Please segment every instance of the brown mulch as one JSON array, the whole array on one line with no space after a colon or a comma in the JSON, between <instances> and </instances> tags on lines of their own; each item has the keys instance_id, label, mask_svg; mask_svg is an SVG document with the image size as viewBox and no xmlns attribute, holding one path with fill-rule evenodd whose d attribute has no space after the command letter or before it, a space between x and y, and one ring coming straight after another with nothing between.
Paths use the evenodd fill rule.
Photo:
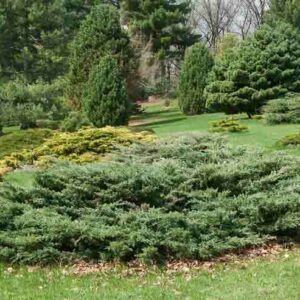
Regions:
<instances>
[{"instance_id":1,"label":"brown mulch","mask_svg":"<svg viewBox=\"0 0 300 300\"><path fill-rule=\"evenodd\" d=\"M210 270L219 265L231 263L236 264L244 264L258 258L267 258L273 260L279 257L279 254L284 253L288 253L295 246L290 244L288 245L271 244L263 247L246 249L237 254L238 253L229 253L220 257L210 261L188 260L176 260L167 262L162 268L168 273L189 273L196 270ZM116 271L125 276L134 275L138 275L142 276L148 273L148 271L153 271L161 269L156 265L151 266L143 264L137 261L133 261L127 264L117 263L104 263L104 262L93 264L94 263L79 262L75 263L70 269L70 274L77 275L81 275L104 272Z\"/></svg>"}]
</instances>

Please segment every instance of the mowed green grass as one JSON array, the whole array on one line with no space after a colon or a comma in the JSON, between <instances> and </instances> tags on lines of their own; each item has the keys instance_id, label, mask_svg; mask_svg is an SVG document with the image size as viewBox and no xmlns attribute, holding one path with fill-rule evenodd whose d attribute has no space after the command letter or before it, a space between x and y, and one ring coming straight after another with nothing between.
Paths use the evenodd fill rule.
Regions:
<instances>
[{"instance_id":1,"label":"mowed green grass","mask_svg":"<svg viewBox=\"0 0 300 300\"><path fill-rule=\"evenodd\" d=\"M160 136L164 136L184 132L208 132L211 127L211 122L223 119L229 117L221 113L197 115L195 116L184 116L179 110L174 100L170 107L165 107L163 102L156 104L145 104L144 106L145 112L144 113L133 118L133 125L147 129L151 129ZM239 118L242 124L248 126L249 131L238 133L229 133L225 134L230 142L235 145L247 145L263 147L272 150L279 150L276 144L281 138L289 134L292 134L300 131L300 125L296 125L292 124L271 126L265 124L264 120L248 119L247 116L242 114L234 116L235 118ZM296 149L285 149L291 153L300 155L300 148Z\"/></svg>"},{"instance_id":2,"label":"mowed green grass","mask_svg":"<svg viewBox=\"0 0 300 300\"><path fill-rule=\"evenodd\" d=\"M20 186L25 188L29 188L33 186L34 183L35 173L34 171L17 170L12 172L11 172L4 176L4 181L9 182L12 184Z\"/></svg>"},{"instance_id":3,"label":"mowed green grass","mask_svg":"<svg viewBox=\"0 0 300 300\"><path fill-rule=\"evenodd\" d=\"M204 299L236 300L281 299L300 299L300 253L298 249L281 255L275 259L257 259L251 262L247 261L236 263L216 266L212 270L192 271L184 273L177 273L171 274L164 271L156 271L149 269L146 276L138 275L124 276L121 271L99 272L94 274L78 276L69 275L67 268L56 268L42 269L33 271L26 267L19 269L11 269L7 266L0 266L0 300L7 300L15 299L22 300L40 299L47 300L68 299L72 300L97 299L101 300L126 299L139 299L143 300L150 299L160 300L173 299L199 300Z\"/></svg>"}]
</instances>

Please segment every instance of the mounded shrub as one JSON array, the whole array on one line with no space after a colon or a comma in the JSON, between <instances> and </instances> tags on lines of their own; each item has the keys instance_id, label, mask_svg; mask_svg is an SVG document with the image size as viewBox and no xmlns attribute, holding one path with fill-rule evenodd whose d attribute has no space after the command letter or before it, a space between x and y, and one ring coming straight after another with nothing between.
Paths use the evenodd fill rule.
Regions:
<instances>
[{"instance_id":1,"label":"mounded shrub","mask_svg":"<svg viewBox=\"0 0 300 300\"><path fill-rule=\"evenodd\" d=\"M269 100L275 99L280 97L288 92L300 92L300 69L298 68L300 51L300 33L290 25L282 22L272 22L274 23L264 25L255 33L253 38L250 38L243 42L240 47L230 49L224 53L222 57L217 59L211 75L210 82L206 89L206 107L212 111L220 111L230 114L245 112L250 117L259 111L264 104Z\"/></svg>"},{"instance_id":2,"label":"mounded shrub","mask_svg":"<svg viewBox=\"0 0 300 300\"><path fill-rule=\"evenodd\" d=\"M101 60L99 64L92 68L88 82L85 86L83 97L83 104L87 117L91 123L97 127L127 125L129 118L129 104L124 81L118 67L117 61L112 56L107 56Z\"/></svg>"},{"instance_id":3,"label":"mounded shrub","mask_svg":"<svg viewBox=\"0 0 300 300\"><path fill-rule=\"evenodd\" d=\"M292 134L288 135L281 139L278 143L279 146L300 146L300 133L295 133L297 134Z\"/></svg>"},{"instance_id":4,"label":"mounded shrub","mask_svg":"<svg viewBox=\"0 0 300 300\"><path fill-rule=\"evenodd\" d=\"M205 45L198 43L188 49L185 56L183 65L180 76L178 92L179 102L179 106L181 110L184 114L196 114L203 113L205 108L205 100L203 96L203 93L207 83L208 74L211 70L213 66L213 58L208 49Z\"/></svg>"},{"instance_id":5,"label":"mounded shrub","mask_svg":"<svg viewBox=\"0 0 300 300\"><path fill-rule=\"evenodd\" d=\"M290 157L281 153L272 155L252 148L229 146L221 137L210 135L192 135L169 138L148 144L135 145L123 149L112 161L82 166L64 165L43 171L37 175L34 187L27 189L6 185L1 187L0 206L0 260L7 262L40 263L67 261L78 258L88 260L129 260L137 258L146 261L160 261L166 259L199 259L210 258L224 253L262 244L272 239L296 239L300 222L300 160L296 157Z\"/></svg>"},{"instance_id":6,"label":"mounded shrub","mask_svg":"<svg viewBox=\"0 0 300 300\"><path fill-rule=\"evenodd\" d=\"M51 138L51 136L55 133L51 130L47 129L31 129L23 131L15 131L4 135L0 137L0 159L2 159L6 156L14 152L19 152L25 150L31 150L36 147L43 143L47 139Z\"/></svg>"},{"instance_id":7,"label":"mounded shrub","mask_svg":"<svg viewBox=\"0 0 300 300\"><path fill-rule=\"evenodd\" d=\"M270 101L268 103L263 109L264 113L264 117L267 123L271 125L274 124L288 123L295 124L299 124L300 122L300 96L293 96L295 97L288 98L278 99Z\"/></svg>"},{"instance_id":8,"label":"mounded shrub","mask_svg":"<svg viewBox=\"0 0 300 300\"><path fill-rule=\"evenodd\" d=\"M239 120L231 118L230 118L218 121L216 121L211 123L212 127L210 131L213 132L240 132L247 131L248 129L248 127L244 125L240 124Z\"/></svg>"}]
</instances>

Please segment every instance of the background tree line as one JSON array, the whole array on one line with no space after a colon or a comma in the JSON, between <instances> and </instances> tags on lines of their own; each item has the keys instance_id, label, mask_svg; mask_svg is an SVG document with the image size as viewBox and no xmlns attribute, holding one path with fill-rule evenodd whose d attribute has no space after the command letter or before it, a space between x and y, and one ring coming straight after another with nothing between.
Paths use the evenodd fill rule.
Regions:
<instances>
[{"instance_id":1,"label":"background tree line","mask_svg":"<svg viewBox=\"0 0 300 300\"><path fill-rule=\"evenodd\" d=\"M44 126L56 127L55 122L66 118L66 122L85 123L90 122L99 126L125 124L130 113L136 111L135 101L153 94L174 96L177 89L177 81L187 48L199 42L211 49L204 55L219 55L229 48L234 47L250 35L263 24L275 17L299 27L299 2L294 0L243 0L238 2L230 0L195 0L191 1L161 0L81 0L3 0L0 5L0 125L20 124L22 128L38 126L37 121ZM99 64L104 71L109 64L115 70L114 77L107 77L104 72L100 72ZM199 79L202 94L206 83ZM94 116L95 107L99 108L98 115ZM202 70L202 77L210 72ZM202 62L206 67L212 64ZM116 112L121 115L112 118ZM93 117L89 117L89 112L93 112ZM102 121L93 121L96 117Z\"/></svg>"}]
</instances>

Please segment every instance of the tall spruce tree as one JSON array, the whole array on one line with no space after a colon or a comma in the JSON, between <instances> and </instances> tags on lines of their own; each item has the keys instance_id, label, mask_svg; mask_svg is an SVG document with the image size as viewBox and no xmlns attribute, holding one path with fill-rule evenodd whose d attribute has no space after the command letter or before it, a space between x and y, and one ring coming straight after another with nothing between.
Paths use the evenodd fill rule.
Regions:
<instances>
[{"instance_id":1,"label":"tall spruce tree","mask_svg":"<svg viewBox=\"0 0 300 300\"><path fill-rule=\"evenodd\" d=\"M87 0L83 1L73 0L2 0L0 4L0 76L5 77L9 79L21 75L29 82L33 82L39 79L46 81L50 81L59 76L65 74L68 66L67 59L69 55L68 45L73 39L79 27L81 22L87 15L95 4L105 2L109 2L104 0ZM116 4L116 1L108 1Z\"/></svg>"},{"instance_id":2,"label":"tall spruce tree","mask_svg":"<svg viewBox=\"0 0 300 300\"><path fill-rule=\"evenodd\" d=\"M2 21L0 24L0 46L1 55L0 62L2 75L10 78L21 74L31 82L39 78L49 81L65 72L66 68L66 59L63 58L66 56L66 36L64 30L64 15L65 11L59 0L52 1L34 0L6 0L0 2L0 10L2 13Z\"/></svg>"},{"instance_id":3,"label":"tall spruce tree","mask_svg":"<svg viewBox=\"0 0 300 300\"><path fill-rule=\"evenodd\" d=\"M81 98L84 85L88 80L92 67L100 61L105 55L112 55L118 62L122 74L125 79L130 71L130 65L132 54L132 50L130 46L130 40L126 32L121 28L119 12L113 6L107 5L99 5L92 8L91 12L83 22L75 39L72 45L72 51L70 61L68 96L72 103L76 107L80 107Z\"/></svg>"}]
</instances>

